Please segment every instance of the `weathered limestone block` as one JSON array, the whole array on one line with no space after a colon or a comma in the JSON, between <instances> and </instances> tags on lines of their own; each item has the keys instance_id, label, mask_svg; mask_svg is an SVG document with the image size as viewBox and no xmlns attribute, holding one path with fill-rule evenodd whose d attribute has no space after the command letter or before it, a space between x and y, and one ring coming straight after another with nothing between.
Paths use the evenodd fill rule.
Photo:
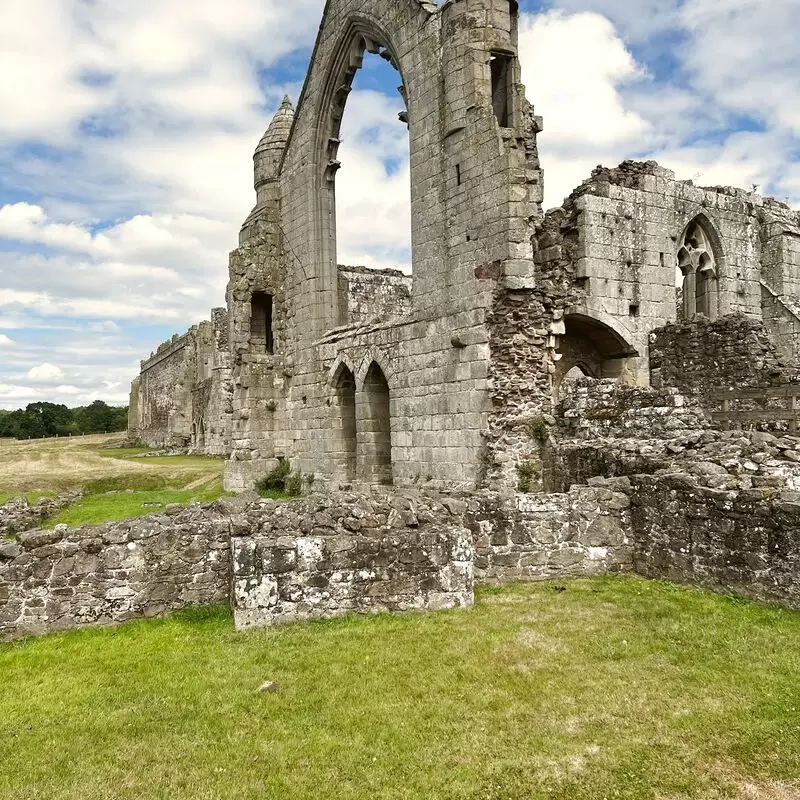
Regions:
<instances>
[{"instance_id":1,"label":"weathered limestone block","mask_svg":"<svg viewBox=\"0 0 800 800\"><path fill-rule=\"evenodd\" d=\"M522 579L539 579L564 575L579 575L632 570L632 544L628 496L607 487L572 487L568 493L505 496L486 493L475 495L471 500L467 520L472 530L475 544L475 572L477 580L495 582Z\"/></svg>"},{"instance_id":2,"label":"weathered limestone block","mask_svg":"<svg viewBox=\"0 0 800 800\"><path fill-rule=\"evenodd\" d=\"M460 515L454 515L443 505L431 499L343 494L313 497L292 506L292 527L286 526L286 504L262 502L257 511L259 522L250 535L232 537L233 605L237 627L265 626L307 619L326 618L354 612L428 610L469 606L473 598L472 538Z\"/></svg>"}]
</instances>

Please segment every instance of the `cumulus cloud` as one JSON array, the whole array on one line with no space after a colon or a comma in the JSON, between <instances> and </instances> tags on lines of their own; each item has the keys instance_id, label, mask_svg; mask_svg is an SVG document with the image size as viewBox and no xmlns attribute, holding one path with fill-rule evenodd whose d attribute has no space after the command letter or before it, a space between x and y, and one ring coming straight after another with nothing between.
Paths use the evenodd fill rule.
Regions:
<instances>
[{"instance_id":1,"label":"cumulus cloud","mask_svg":"<svg viewBox=\"0 0 800 800\"><path fill-rule=\"evenodd\" d=\"M44 383L59 381L64 377L63 370L53 364L45 363L32 368L26 373L26 377L33 381Z\"/></svg>"},{"instance_id":2,"label":"cumulus cloud","mask_svg":"<svg viewBox=\"0 0 800 800\"><path fill-rule=\"evenodd\" d=\"M0 330L23 332L12 341L0 333L0 407L58 396L75 404L96 398L122 403L139 360L171 333L196 322L223 299L228 250L236 245L238 226L253 205L251 153L285 90L296 96L325 0L196 0L188 17L184 0L92 0L4 0L0 48L1 74L25 78L0 82ZM627 157L652 157L702 184L757 185L782 197L800 200L800 111L790 99L800 79L800 60L791 35L800 25L797 0L735 0L550 0L544 14L521 14L520 55L529 96L546 122L540 141L548 206L557 204L599 163L614 164ZM408 130L396 118L402 104L393 89L385 95L359 77L344 118L337 189L339 257L343 263L401 267L409 262ZM61 371L42 381L28 376L36 364ZM523 13L542 5L522 0Z\"/></svg>"},{"instance_id":3,"label":"cumulus cloud","mask_svg":"<svg viewBox=\"0 0 800 800\"><path fill-rule=\"evenodd\" d=\"M0 334L0 347L8 347L13 345L13 340L8 336L4 334Z\"/></svg>"},{"instance_id":4,"label":"cumulus cloud","mask_svg":"<svg viewBox=\"0 0 800 800\"><path fill-rule=\"evenodd\" d=\"M540 140L546 173L546 205L556 205L601 161L617 161L651 136L651 127L647 120L627 107L620 92L620 87L645 77L645 71L635 60L609 20L599 14L586 12L570 15L559 10L544 14L523 16L520 27L520 55L523 79L530 97L545 121L545 131Z\"/></svg>"}]
</instances>

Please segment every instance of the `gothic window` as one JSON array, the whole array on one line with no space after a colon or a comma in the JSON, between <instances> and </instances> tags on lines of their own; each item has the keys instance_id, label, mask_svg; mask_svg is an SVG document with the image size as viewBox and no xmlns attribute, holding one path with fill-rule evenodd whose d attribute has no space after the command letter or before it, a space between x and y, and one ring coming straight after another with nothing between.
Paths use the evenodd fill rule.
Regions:
<instances>
[{"instance_id":1,"label":"gothic window","mask_svg":"<svg viewBox=\"0 0 800 800\"><path fill-rule=\"evenodd\" d=\"M698 220L689 224L679 244L677 262L682 278L682 318L690 319L699 314L712 318L716 316L717 277L717 265L709 236Z\"/></svg>"},{"instance_id":2,"label":"gothic window","mask_svg":"<svg viewBox=\"0 0 800 800\"><path fill-rule=\"evenodd\" d=\"M358 459L362 479L369 483L388 484L392 483L392 453L390 407L390 391L385 375L377 363L373 362L367 373L362 392L357 400L359 425L358 436Z\"/></svg>"},{"instance_id":3,"label":"gothic window","mask_svg":"<svg viewBox=\"0 0 800 800\"><path fill-rule=\"evenodd\" d=\"M335 455L338 477L343 481L353 481L356 473L357 445L356 399L355 379L351 371L343 363L337 371L334 383L337 416L334 420L333 429L335 434L334 441Z\"/></svg>"}]
</instances>

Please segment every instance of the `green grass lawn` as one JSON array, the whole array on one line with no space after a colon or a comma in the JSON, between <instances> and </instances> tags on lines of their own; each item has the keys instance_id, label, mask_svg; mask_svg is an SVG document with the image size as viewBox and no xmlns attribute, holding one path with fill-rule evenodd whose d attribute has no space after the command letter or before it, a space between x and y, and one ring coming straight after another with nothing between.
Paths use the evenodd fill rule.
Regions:
<instances>
[{"instance_id":1,"label":"green grass lawn","mask_svg":"<svg viewBox=\"0 0 800 800\"><path fill-rule=\"evenodd\" d=\"M238 634L225 609L186 611L164 620L132 623L113 630L76 632L0 646L0 798L106 799L110 798L352 800L562 800L726 798L784 800L800 797L800 735L800 613L634 578L605 578L480 590L474 610L419 615L360 617ZM278 694L259 694L256 689L267 679L280 683Z\"/></svg>"},{"instance_id":2,"label":"green grass lawn","mask_svg":"<svg viewBox=\"0 0 800 800\"><path fill-rule=\"evenodd\" d=\"M124 471L84 482L85 496L47 521L44 527L51 528L58 524L66 524L73 527L134 518L163 510L169 504L187 504L191 502L210 502L224 495L222 480L223 459L202 456L158 456L139 458L141 454L149 452L149 448L99 448L95 450L101 458L132 463L143 468L137 471Z\"/></svg>"},{"instance_id":3,"label":"green grass lawn","mask_svg":"<svg viewBox=\"0 0 800 800\"><path fill-rule=\"evenodd\" d=\"M138 516L160 510L167 504L214 500L223 494L222 477L224 462L221 458L194 456L138 457L151 451L145 447L129 448L119 447L120 435L108 435L25 441L0 440L0 505L13 496L25 495L31 502L43 495L53 496L65 491L81 488L87 494L82 500L49 521L50 526L63 522L71 525L92 524Z\"/></svg>"},{"instance_id":4,"label":"green grass lawn","mask_svg":"<svg viewBox=\"0 0 800 800\"><path fill-rule=\"evenodd\" d=\"M100 524L104 522L128 519L162 511L167 505L174 504L186 505L192 502L212 502L225 494L221 482L215 482L201 489L170 489L126 492L118 491L87 495L48 520L44 527L51 528L58 524L66 524L71 527Z\"/></svg>"},{"instance_id":5,"label":"green grass lawn","mask_svg":"<svg viewBox=\"0 0 800 800\"><path fill-rule=\"evenodd\" d=\"M30 504L34 504L38 500L44 497L54 498L58 494L54 492L34 491L32 492L11 493L9 492L0 492L0 505L4 504L14 497L22 496L25 497Z\"/></svg>"}]
</instances>

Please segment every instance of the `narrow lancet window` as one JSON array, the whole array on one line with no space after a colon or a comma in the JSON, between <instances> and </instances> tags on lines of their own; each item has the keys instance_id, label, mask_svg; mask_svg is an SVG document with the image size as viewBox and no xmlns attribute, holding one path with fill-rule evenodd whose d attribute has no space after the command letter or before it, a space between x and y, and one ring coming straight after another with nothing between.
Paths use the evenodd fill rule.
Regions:
<instances>
[{"instance_id":1,"label":"narrow lancet window","mask_svg":"<svg viewBox=\"0 0 800 800\"><path fill-rule=\"evenodd\" d=\"M512 115L511 110L511 101L513 82L513 56L502 53L492 53L490 61L492 100L493 109L498 122L501 127L510 127Z\"/></svg>"},{"instance_id":2,"label":"narrow lancet window","mask_svg":"<svg viewBox=\"0 0 800 800\"><path fill-rule=\"evenodd\" d=\"M252 352L272 354L274 350L273 317L273 299L271 295L264 292L256 292L252 294L251 305L251 321L250 340Z\"/></svg>"}]
</instances>

